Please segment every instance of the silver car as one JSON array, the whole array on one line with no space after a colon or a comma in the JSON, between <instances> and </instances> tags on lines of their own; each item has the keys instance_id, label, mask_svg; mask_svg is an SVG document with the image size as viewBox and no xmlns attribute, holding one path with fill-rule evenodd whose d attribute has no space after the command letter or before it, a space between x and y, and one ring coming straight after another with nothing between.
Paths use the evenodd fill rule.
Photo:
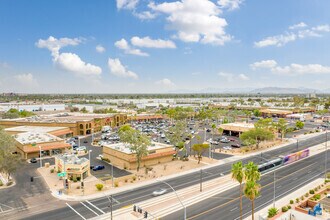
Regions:
<instances>
[{"instance_id":1,"label":"silver car","mask_svg":"<svg viewBox=\"0 0 330 220\"><path fill-rule=\"evenodd\" d=\"M154 196L159 196L164 194L168 191L165 189L159 189L155 191L151 194Z\"/></svg>"}]
</instances>

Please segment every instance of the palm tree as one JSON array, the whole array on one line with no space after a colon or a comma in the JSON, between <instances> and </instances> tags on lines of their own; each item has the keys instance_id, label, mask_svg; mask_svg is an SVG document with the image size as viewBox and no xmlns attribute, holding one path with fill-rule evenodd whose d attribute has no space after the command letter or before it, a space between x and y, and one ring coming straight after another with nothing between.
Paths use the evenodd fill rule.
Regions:
<instances>
[{"instance_id":1,"label":"palm tree","mask_svg":"<svg viewBox=\"0 0 330 220\"><path fill-rule=\"evenodd\" d=\"M242 220L242 184L244 180L244 169L243 165L241 161L238 162L233 164L232 165L231 171L232 175L232 179L236 180L240 185L240 219Z\"/></svg>"},{"instance_id":2,"label":"palm tree","mask_svg":"<svg viewBox=\"0 0 330 220\"><path fill-rule=\"evenodd\" d=\"M257 183L253 181L248 181L245 183L244 190L244 195L251 201L252 207L252 220L254 220L254 202L255 198L257 198L260 194L260 185Z\"/></svg>"},{"instance_id":3,"label":"palm tree","mask_svg":"<svg viewBox=\"0 0 330 220\"><path fill-rule=\"evenodd\" d=\"M244 174L245 178L247 181L251 181L255 182L259 180L260 180L261 175L259 171L258 170L258 166L252 162L250 161L249 163L245 165Z\"/></svg>"}]
</instances>

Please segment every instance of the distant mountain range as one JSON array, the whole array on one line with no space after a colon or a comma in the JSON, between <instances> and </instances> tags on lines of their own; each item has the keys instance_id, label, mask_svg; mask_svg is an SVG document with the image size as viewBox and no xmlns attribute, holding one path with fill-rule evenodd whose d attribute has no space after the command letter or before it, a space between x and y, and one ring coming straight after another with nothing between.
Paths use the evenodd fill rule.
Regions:
<instances>
[{"instance_id":1,"label":"distant mountain range","mask_svg":"<svg viewBox=\"0 0 330 220\"><path fill-rule=\"evenodd\" d=\"M185 90L183 89L179 90L171 91L171 93L235 93L242 93L259 94L257 93L264 94L303 94L314 93L319 94L330 93L330 88L322 90L307 88L302 87L296 88L273 87L254 88L246 87L248 88L208 88L200 90Z\"/></svg>"}]
</instances>

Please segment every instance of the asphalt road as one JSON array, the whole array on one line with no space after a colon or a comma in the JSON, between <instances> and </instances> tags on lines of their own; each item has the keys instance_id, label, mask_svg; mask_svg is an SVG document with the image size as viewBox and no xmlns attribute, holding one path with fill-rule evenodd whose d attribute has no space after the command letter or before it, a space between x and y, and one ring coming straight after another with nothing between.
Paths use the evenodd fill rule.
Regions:
<instances>
[{"instance_id":1,"label":"asphalt road","mask_svg":"<svg viewBox=\"0 0 330 220\"><path fill-rule=\"evenodd\" d=\"M114 209L118 209L122 207L140 202L152 198L151 193L160 188L166 188L170 190L164 183L155 183L113 195L116 202L113 207ZM325 141L325 134L321 134L314 137L300 142L298 148L295 143L282 148L269 151L266 155L264 152L261 156L267 160L280 155L284 155L295 152L302 149L322 143ZM53 210L29 217L25 215L24 219L45 219L49 220L54 219L82 219L73 210L68 207ZM166 181L168 183L176 190L182 189L189 186L199 183L200 171L172 178ZM218 177L223 174L229 174L232 163L228 163L207 169L206 168L203 174L203 180L209 180ZM109 212L109 203L108 198L104 197L86 202L84 204L92 203L96 207L104 212ZM80 203L68 202L71 206L86 218L95 217L96 215L82 204ZM252 161L256 163L260 163L265 162L259 156L255 156L244 159L242 163L247 163L248 161ZM314 157L302 161L303 165L290 167L290 172L301 169L301 167L306 167L304 164L311 160L319 160ZM293 180L287 181L291 188L296 184ZM318 170L319 164L314 167L316 172L321 174L322 170ZM311 175L301 174L301 178ZM266 194L260 198L267 198ZM233 205L230 207L234 208L238 206ZM278 176L286 176L285 174L281 174ZM229 193L230 197L235 196ZM261 183L263 185L267 185L262 182ZM205 215L204 217L200 219L205 219ZM218 220L219 218L213 218ZM262 180L265 181L268 179Z\"/></svg>"},{"instance_id":2,"label":"asphalt road","mask_svg":"<svg viewBox=\"0 0 330 220\"><path fill-rule=\"evenodd\" d=\"M285 196L300 187L324 175L324 158L325 160L324 154L319 154L288 166L285 166L275 171L276 177L275 185L276 189L275 192L276 200ZM239 218L239 187L231 189L195 204L187 208L187 219L202 220L202 219L215 220L228 219L233 220ZM273 171L272 171L261 177L260 183L262 187L261 192L261 196L255 200L255 211L257 211L268 205L273 203L274 193L274 184ZM243 202L243 218L248 217L251 213L251 202L244 197ZM178 219L183 219L183 209L167 216L161 219L169 220ZM328 160L328 168L330 164ZM277 206L278 209L282 208Z\"/></svg>"}]
</instances>

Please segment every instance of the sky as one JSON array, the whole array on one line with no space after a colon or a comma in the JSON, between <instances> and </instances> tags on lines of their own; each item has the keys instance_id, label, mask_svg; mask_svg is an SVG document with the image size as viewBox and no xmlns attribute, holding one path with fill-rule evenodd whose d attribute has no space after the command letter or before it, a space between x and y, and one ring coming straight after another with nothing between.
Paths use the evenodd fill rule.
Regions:
<instances>
[{"instance_id":1,"label":"sky","mask_svg":"<svg viewBox=\"0 0 330 220\"><path fill-rule=\"evenodd\" d=\"M0 92L39 93L155 93L199 91L208 91L212 89L258 88L267 87L288 87L293 88L304 87L321 90L330 88L328 84L330 77L330 0L307 0L183 0L61 0L0 0Z\"/></svg>"}]
</instances>

